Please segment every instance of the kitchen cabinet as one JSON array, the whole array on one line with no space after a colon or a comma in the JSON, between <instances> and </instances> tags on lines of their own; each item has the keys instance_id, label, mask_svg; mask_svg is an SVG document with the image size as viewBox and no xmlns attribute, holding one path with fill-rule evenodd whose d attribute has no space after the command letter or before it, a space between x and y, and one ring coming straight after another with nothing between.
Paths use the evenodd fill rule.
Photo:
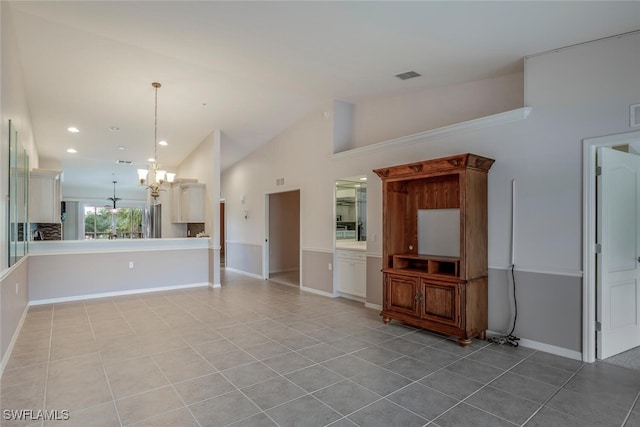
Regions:
<instances>
[{"instance_id":1,"label":"kitchen cabinet","mask_svg":"<svg viewBox=\"0 0 640 427\"><path fill-rule=\"evenodd\" d=\"M174 183L172 187L172 197L171 204L172 208L171 215L171 219L172 223L200 223L205 222L205 184L194 182L182 182L180 183Z\"/></svg>"},{"instance_id":2,"label":"kitchen cabinet","mask_svg":"<svg viewBox=\"0 0 640 427\"><path fill-rule=\"evenodd\" d=\"M336 290L342 293L362 297L366 297L366 253L360 251L348 250L336 250L337 282Z\"/></svg>"},{"instance_id":3,"label":"kitchen cabinet","mask_svg":"<svg viewBox=\"0 0 640 427\"><path fill-rule=\"evenodd\" d=\"M474 337L485 338L488 325L487 194L488 172L495 160L467 153L455 156L378 169L373 171L383 180L383 309L381 313L383 322L398 321L458 338L461 346L469 345Z\"/></svg>"},{"instance_id":4,"label":"kitchen cabinet","mask_svg":"<svg viewBox=\"0 0 640 427\"><path fill-rule=\"evenodd\" d=\"M61 223L61 201L62 197L61 190L61 184L62 172L56 170L34 169L29 173L29 204L28 209L29 221L32 223Z\"/></svg>"}]
</instances>

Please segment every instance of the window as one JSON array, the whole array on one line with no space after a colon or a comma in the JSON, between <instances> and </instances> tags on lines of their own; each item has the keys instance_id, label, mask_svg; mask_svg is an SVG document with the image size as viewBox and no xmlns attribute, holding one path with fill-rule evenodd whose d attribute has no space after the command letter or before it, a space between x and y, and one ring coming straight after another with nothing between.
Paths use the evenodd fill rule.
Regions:
<instances>
[{"instance_id":1,"label":"window","mask_svg":"<svg viewBox=\"0 0 640 427\"><path fill-rule=\"evenodd\" d=\"M132 238L143 238L142 226L143 210L140 208L119 208L117 213L113 214L109 208L105 207L89 206L85 206L84 212L85 238L90 240L95 239Z\"/></svg>"}]
</instances>

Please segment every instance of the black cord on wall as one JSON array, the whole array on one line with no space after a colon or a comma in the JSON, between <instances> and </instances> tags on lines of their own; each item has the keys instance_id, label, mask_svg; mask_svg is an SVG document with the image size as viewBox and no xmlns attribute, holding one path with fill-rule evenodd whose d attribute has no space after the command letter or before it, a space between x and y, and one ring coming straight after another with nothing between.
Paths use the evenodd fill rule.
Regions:
<instances>
[{"instance_id":1,"label":"black cord on wall","mask_svg":"<svg viewBox=\"0 0 640 427\"><path fill-rule=\"evenodd\" d=\"M488 338L488 342L501 345L504 344L508 344L514 347L518 347L520 338L513 335L516 325L518 312L517 307L516 289L515 272L514 273L515 267L513 263L511 266L511 273L513 288L514 312L514 316L513 323L512 327L509 333L505 335L492 337Z\"/></svg>"}]
</instances>

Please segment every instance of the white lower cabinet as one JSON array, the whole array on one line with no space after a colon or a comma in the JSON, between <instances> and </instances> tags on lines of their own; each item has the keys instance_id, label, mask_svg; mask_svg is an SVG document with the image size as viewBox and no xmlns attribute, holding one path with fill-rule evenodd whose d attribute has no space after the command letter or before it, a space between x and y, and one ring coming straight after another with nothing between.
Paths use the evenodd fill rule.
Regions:
<instances>
[{"instance_id":1,"label":"white lower cabinet","mask_svg":"<svg viewBox=\"0 0 640 427\"><path fill-rule=\"evenodd\" d=\"M337 280L337 285L336 290L342 293L362 297L366 297L366 255L364 252L349 250L336 250Z\"/></svg>"}]
</instances>

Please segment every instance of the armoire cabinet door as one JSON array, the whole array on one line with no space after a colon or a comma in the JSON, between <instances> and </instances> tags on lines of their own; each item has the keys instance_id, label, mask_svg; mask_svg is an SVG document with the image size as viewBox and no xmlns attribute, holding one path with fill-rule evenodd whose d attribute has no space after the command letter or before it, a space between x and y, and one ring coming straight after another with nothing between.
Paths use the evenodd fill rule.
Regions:
<instances>
[{"instance_id":1,"label":"armoire cabinet door","mask_svg":"<svg viewBox=\"0 0 640 427\"><path fill-rule=\"evenodd\" d=\"M383 309L417 316L419 312L418 308L419 296L418 294L419 278L389 274L387 276L384 302L385 306Z\"/></svg>"},{"instance_id":2,"label":"armoire cabinet door","mask_svg":"<svg viewBox=\"0 0 640 427\"><path fill-rule=\"evenodd\" d=\"M421 310L420 317L428 320L458 327L460 326L460 298L459 285L455 283L434 282L422 279L421 284L421 293L423 296L424 302L420 308Z\"/></svg>"}]
</instances>

